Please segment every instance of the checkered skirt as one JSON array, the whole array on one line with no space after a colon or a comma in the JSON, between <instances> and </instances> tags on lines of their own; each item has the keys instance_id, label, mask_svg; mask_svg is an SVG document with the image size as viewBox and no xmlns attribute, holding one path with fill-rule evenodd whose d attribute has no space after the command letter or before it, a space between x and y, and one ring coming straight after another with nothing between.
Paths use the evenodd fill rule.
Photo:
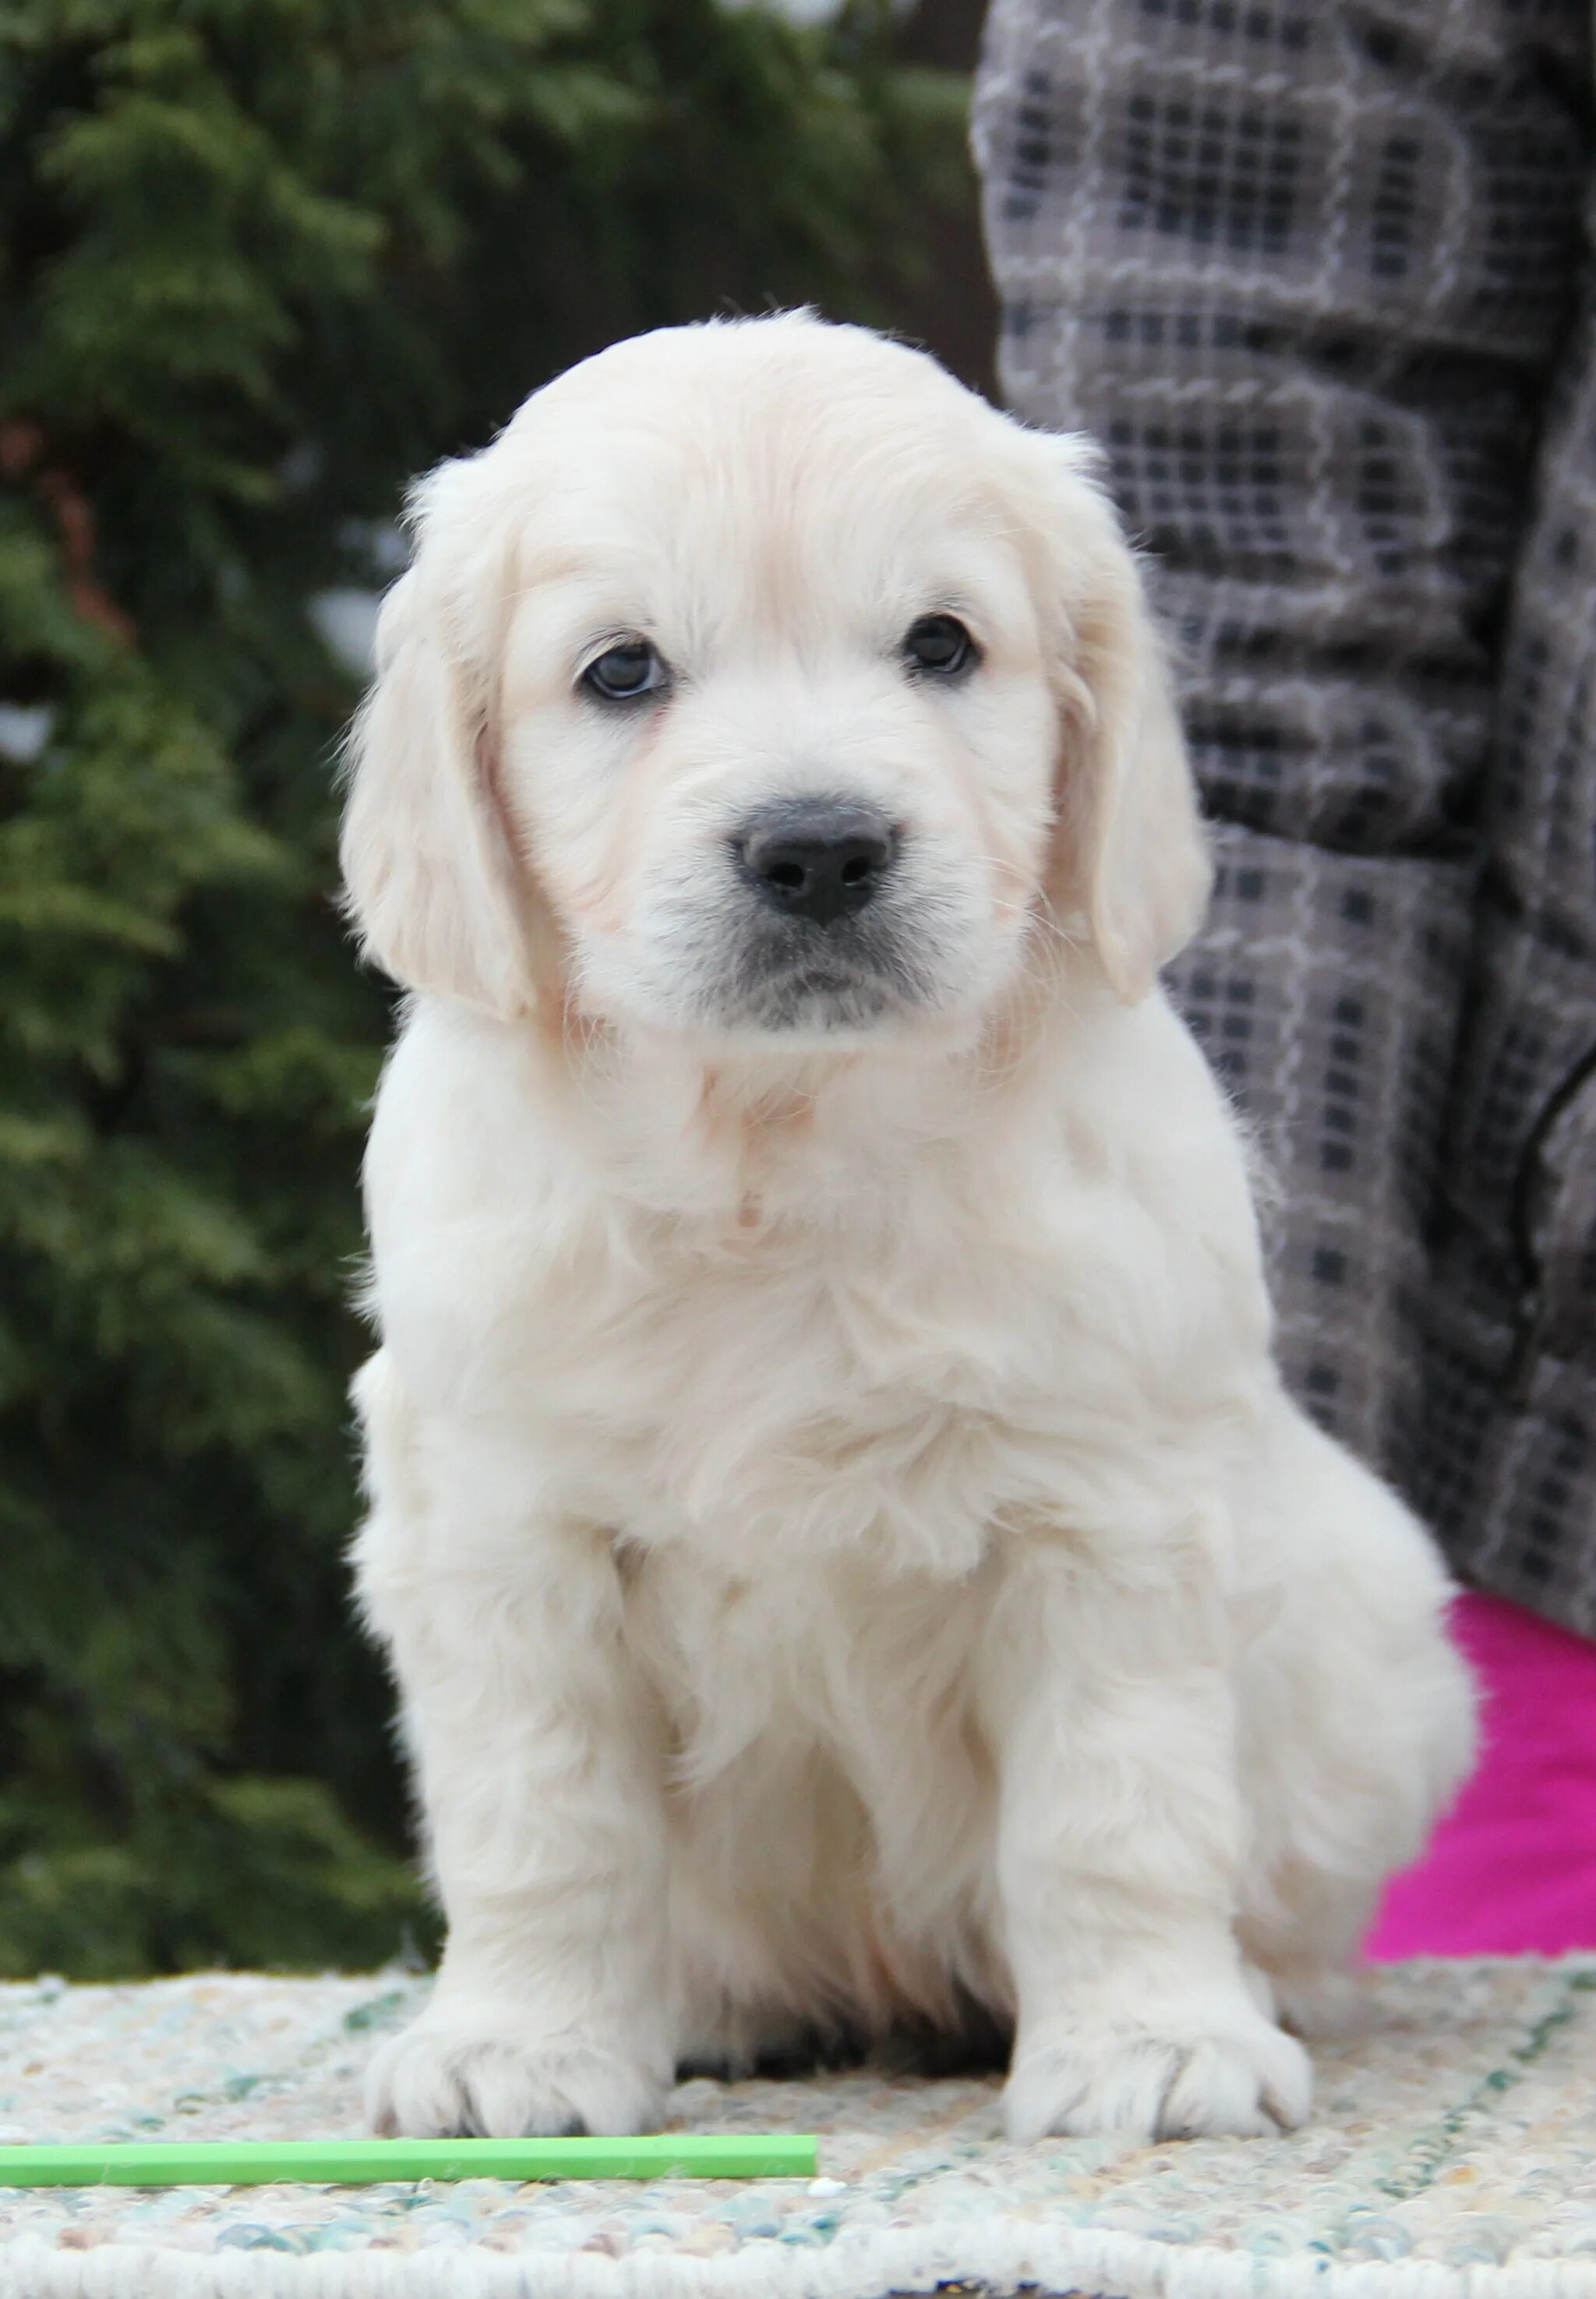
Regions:
<instances>
[{"instance_id":1,"label":"checkered skirt","mask_svg":"<svg viewBox=\"0 0 1596 2299\"><path fill-rule=\"evenodd\" d=\"M1209 924L1172 973L1172 989L1269 1152L1280 1185L1269 1240L1284 1367L1308 1407L1387 1471L1434 1523L1464 1574L1596 1634L1596 311L1585 229L1592 150L1590 0L994 0L977 89L974 133L1002 320L1001 369L1009 400L1029 420L1098 435L1130 527L1149 551L1181 652L1189 734L1221 859Z\"/></svg>"}]
</instances>

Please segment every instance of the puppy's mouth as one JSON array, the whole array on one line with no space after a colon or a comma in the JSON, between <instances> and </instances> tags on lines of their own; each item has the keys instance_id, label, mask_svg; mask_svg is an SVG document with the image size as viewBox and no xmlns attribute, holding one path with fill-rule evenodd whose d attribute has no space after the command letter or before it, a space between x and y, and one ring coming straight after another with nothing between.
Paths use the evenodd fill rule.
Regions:
<instances>
[{"instance_id":1,"label":"puppy's mouth","mask_svg":"<svg viewBox=\"0 0 1596 2299\"><path fill-rule=\"evenodd\" d=\"M897 934L882 919L844 921L823 931L775 923L746 934L720 1001L724 1018L744 1027L777 1033L855 1032L927 1007L932 985L909 959Z\"/></svg>"}]
</instances>

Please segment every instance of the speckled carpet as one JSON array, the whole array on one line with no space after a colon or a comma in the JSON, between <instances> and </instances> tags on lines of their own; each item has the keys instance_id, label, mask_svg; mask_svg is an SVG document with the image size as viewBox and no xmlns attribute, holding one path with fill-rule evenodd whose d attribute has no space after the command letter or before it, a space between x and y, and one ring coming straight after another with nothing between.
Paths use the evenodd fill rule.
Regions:
<instances>
[{"instance_id":1,"label":"speckled carpet","mask_svg":"<svg viewBox=\"0 0 1596 2299\"><path fill-rule=\"evenodd\" d=\"M0 2299L873 2299L957 2282L1006 2295L1024 2287L1137 2299L1596 2299L1596 1960L1411 1965L1370 1978L1371 2033L1318 2053L1318 2107L1311 2128L1285 2138L1128 2147L1108 2139L1012 2147L1002 2140L995 2082L899 2081L864 2071L799 2082L686 2083L673 2096L673 2121L686 2128L819 2132L822 2180L303 2187L0 2190ZM403 1979L292 1980L224 1975L129 1987L69 1988L52 1982L0 1988L0 2140L321 2136L358 2130L359 2076L371 2042L413 2011L423 1984Z\"/></svg>"}]
</instances>

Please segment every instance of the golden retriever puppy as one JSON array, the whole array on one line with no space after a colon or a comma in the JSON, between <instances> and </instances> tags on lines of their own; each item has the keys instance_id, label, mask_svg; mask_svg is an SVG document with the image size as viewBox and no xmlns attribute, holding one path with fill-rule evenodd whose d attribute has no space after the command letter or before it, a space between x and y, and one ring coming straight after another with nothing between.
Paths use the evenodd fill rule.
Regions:
<instances>
[{"instance_id":1,"label":"golden retriever puppy","mask_svg":"<svg viewBox=\"0 0 1596 2299\"><path fill-rule=\"evenodd\" d=\"M1278 1384L1244 1151L1226 1100L1156 980L1202 912L1209 867L1159 641L1089 446L1020 428L915 353L859 330L788 316L671 330L617 345L537 393L486 452L436 471L415 498L416 557L383 608L377 681L354 735L343 862L366 950L413 994L379 1094L366 1170L378 1350L358 1380L370 1510L356 1551L362 1603L396 1674L448 1946L429 2006L373 2067L369 2112L385 2132L628 2132L653 2124L683 2062L744 2067L813 2033L955 2029L976 2012L1012 2030L1010 2133L1258 2134L1309 2112L1310 2063L1285 2029L1345 1963L1385 1874L1413 1856L1471 1749L1471 1693L1442 1629L1449 1587L1426 1535L1387 1490L1298 1413Z\"/></svg>"}]
</instances>

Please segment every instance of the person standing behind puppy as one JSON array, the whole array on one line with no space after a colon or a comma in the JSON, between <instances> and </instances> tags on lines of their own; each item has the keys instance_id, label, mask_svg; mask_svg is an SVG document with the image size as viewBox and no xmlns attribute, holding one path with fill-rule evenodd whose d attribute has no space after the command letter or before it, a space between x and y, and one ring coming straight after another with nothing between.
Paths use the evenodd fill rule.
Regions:
<instances>
[{"instance_id":1,"label":"person standing behind puppy","mask_svg":"<svg viewBox=\"0 0 1596 2299\"><path fill-rule=\"evenodd\" d=\"M1314 1414L1397 1480L1474 1584L1459 1624L1496 1696L1496 1748L1433 1860L1390 1906L1378 1952L1596 1946L1596 813L1592 674L1596 615L1596 342L1581 209L1591 187L1591 11L1586 0L1351 5L1348 0L996 0L978 80L975 135L1002 320L1002 384L1024 417L1105 438L1120 508L1163 569L1162 598L1185 643L1184 704L1221 867L1210 919L1170 975L1175 997L1264 1139L1280 1182L1271 1270L1288 1381Z\"/></svg>"}]
</instances>

